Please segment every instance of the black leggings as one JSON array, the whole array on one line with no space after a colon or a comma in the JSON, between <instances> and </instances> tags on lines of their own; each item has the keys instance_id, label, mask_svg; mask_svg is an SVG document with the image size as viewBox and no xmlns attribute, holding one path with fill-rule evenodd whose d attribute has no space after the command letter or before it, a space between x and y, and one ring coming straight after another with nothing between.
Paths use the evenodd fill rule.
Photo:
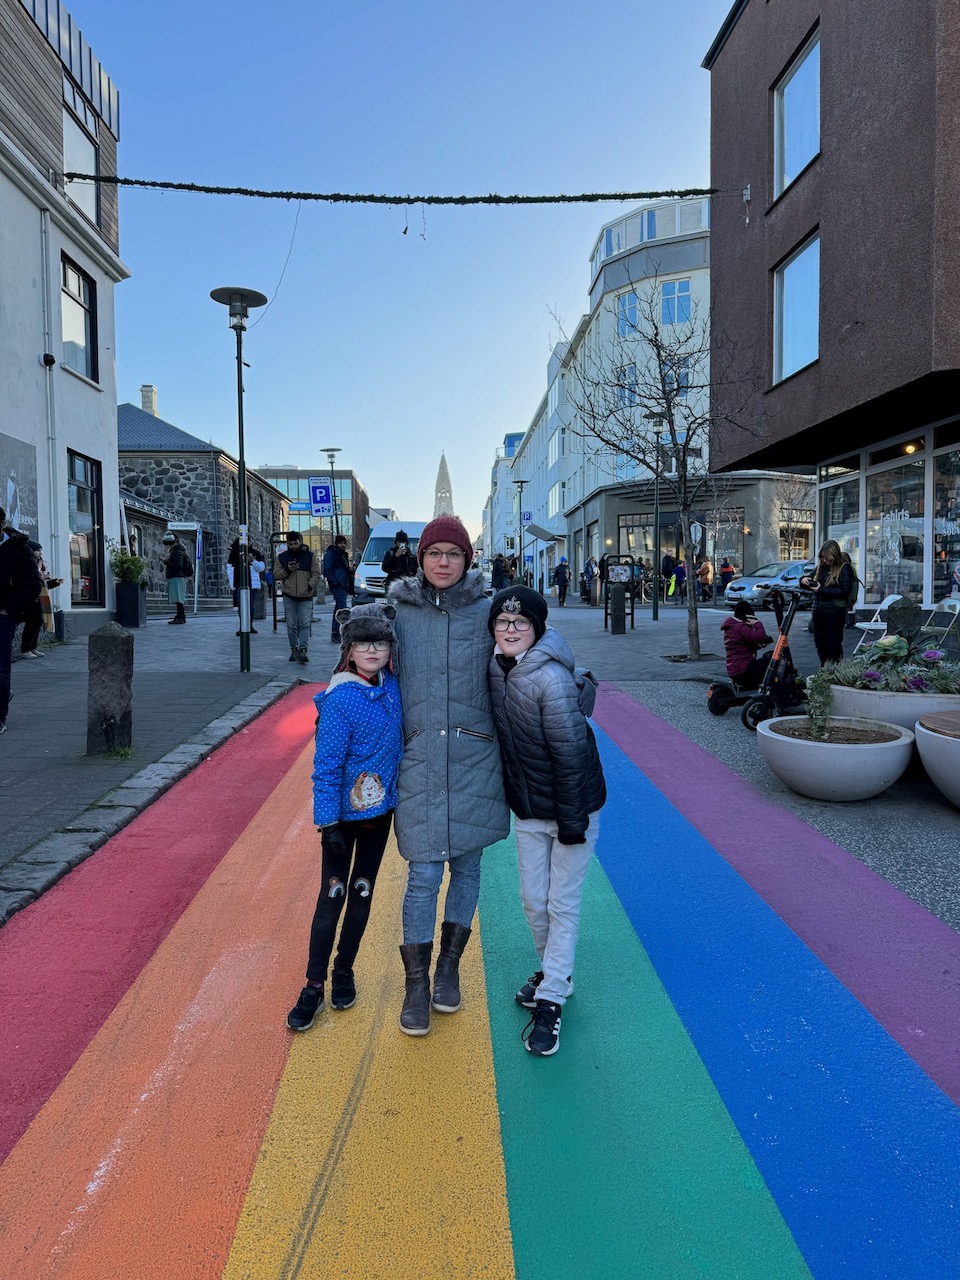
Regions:
<instances>
[{"instance_id":1,"label":"black leggings","mask_svg":"<svg viewBox=\"0 0 960 1280\"><path fill-rule=\"evenodd\" d=\"M846 609L831 607L827 609L813 609L813 632L816 649L821 665L827 662L839 662L843 656L843 633L846 622Z\"/></svg>"},{"instance_id":2,"label":"black leggings","mask_svg":"<svg viewBox=\"0 0 960 1280\"><path fill-rule=\"evenodd\" d=\"M341 857L330 852L326 840L322 840L321 887L312 923L306 977L308 981L323 982L326 978L338 920L346 903L337 952L338 964L345 968L352 968L368 920L377 875L389 835L392 816L392 811L373 819L340 823L339 828L352 844L352 871L351 856Z\"/></svg>"}]
</instances>

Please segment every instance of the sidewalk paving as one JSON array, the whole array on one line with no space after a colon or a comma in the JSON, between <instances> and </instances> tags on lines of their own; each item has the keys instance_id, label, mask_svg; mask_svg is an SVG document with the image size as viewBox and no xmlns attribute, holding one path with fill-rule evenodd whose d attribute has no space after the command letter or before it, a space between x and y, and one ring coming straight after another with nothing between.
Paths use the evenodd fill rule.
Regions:
<instances>
[{"instance_id":1,"label":"sidewalk paving","mask_svg":"<svg viewBox=\"0 0 960 1280\"><path fill-rule=\"evenodd\" d=\"M4 813L0 865L0 923L30 902L150 804L154 799L295 684L327 680L338 650L329 640L331 605L317 605L309 665L291 664L283 620L274 633L272 617L260 622L251 641L251 672L240 673L235 611L190 616L187 627L171 628L155 617L134 634L133 754L130 759L85 757L87 639L49 647L43 660L15 662L8 731L0 741L0 779ZM649 606L637 611L634 628L618 637L603 629L603 611L572 601L561 611L550 597L550 620L569 640L580 663L656 713L756 786L759 792L795 813L954 928L960 930L960 813L947 803L917 765L895 786L871 802L826 806L793 794L769 774L736 710L719 719L705 709L705 685L724 674L720 625L728 611L709 607L700 611L701 649L707 657L700 663L675 663L669 657L686 652L687 614L683 608L665 604L654 624ZM817 658L802 614L790 638L799 670L814 670ZM748 810L742 814L744 841L764 841ZM772 614L766 616L771 635L776 628ZM725 797L715 797L718 815Z\"/></svg>"}]
</instances>

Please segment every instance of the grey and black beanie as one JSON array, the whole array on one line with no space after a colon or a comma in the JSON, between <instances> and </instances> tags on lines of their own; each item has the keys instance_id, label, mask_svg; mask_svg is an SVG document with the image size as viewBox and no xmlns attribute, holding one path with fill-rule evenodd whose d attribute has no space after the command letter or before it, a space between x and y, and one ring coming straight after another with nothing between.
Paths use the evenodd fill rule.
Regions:
<instances>
[{"instance_id":1,"label":"grey and black beanie","mask_svg":"<svg viewBox=\"0 0 960 1280\"><path fill-rule=\"evenodd\" d=\"M347 657L350 646L357 641L389 640L391 644L391 666L395 658L397 637L393 624L396 614L395 606L387 603L369 602L338 610L335 616L340 628L341 656L335 671L349 670Z\"/></svg>"}]
</instances>

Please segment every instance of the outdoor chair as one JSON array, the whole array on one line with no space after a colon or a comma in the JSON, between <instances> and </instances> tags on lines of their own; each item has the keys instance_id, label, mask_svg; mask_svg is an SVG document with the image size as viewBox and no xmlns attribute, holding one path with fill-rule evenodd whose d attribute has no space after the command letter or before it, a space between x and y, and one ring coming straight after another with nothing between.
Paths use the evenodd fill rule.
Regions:
<instances>
[{"instance_id":1,"label":"outdoor chair","mask_svg":"<svg viewBox=\"0 0 960 1280\"><path fill-rule=\"evenodd\" d=\"M885 615L888 608L903 597L898 593L886 596L878 606L872 618L868 620L856 622L855 625L862 633L853 651L855 654L863 645L872 643L886 633L886 626Z\"/></svg>"},{"instance_id":2,"label":"outdoor chair","mask_svg":"<svg viewBox=\"0 0 960 1280\"><path fill-rule=\"evenodd\" d=\"M960 637L960 630L957 625L960 621L960 600L948 599L939 602L931 614L927 622L921 629L921 635L935 638L937 645L942 647L948 636Z\"/></svg>"}]
</instances>

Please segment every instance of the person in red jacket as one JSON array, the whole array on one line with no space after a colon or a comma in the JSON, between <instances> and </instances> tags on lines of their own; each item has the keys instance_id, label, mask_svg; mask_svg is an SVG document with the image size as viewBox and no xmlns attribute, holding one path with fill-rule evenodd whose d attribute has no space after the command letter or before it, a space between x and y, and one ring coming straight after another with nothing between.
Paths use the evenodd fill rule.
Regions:
<instances>
[{"instance_id":1,"label":"person in red jacket","mask_svg":"<svg viewBox=\"0 0 960 1280\"><path fill-rule=\"evenodd\" d=\"M769 664L771 655L757 656L759 650L774 642L766 633L762 623L758 621L748 601L739 601L735 607L733 615L724 619L721 628L725 645L727 674L744 688L754 688L759 685Z\"/></svg>"}]
</instances>

